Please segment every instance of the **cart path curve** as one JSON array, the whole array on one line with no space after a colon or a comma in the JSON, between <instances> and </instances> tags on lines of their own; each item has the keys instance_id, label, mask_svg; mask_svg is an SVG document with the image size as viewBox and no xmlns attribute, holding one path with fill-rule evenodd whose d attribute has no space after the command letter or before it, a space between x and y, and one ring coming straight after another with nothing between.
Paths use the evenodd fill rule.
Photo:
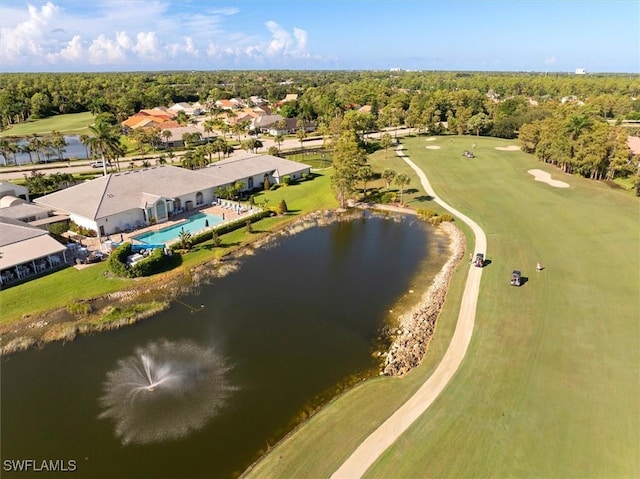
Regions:
<instances>
[{"instance_id":1,"label":"cart path curve","mask_svg":"<svg viewBox=\"0 0 640 479\"><path fill-rule=\"evenodd\" d=\"M345 462L337 470L330 478L334 479L353 479L362 477L369 468L378 458L427 409L444 389L459 367L467 351L473 331L481 277L483 269L474 267L471 263L463 294L457 324L449 346L438 367L413 396L390 416L387 420L365 439ZM436 195L423 171L406 156L400 144L395 151L417 174L425 191L440 205L468 225L475 235L475 252L482 252L486 254L487 242L485 233L478 224L462 213L450 206Z\"/></svg>"}]
</instances>

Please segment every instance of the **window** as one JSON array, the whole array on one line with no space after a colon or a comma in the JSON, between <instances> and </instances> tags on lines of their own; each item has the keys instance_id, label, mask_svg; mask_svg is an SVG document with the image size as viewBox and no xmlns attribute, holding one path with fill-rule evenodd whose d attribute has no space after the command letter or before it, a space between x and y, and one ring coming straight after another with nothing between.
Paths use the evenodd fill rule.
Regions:
<instances>
[{"instance_id":1,"label":"window","mask_svg":"<svg viewBox=\"0 0 640 479\"><path fill-rule=\"evenodd\" d=\"M196 195L196 205L202 205L204 202L203 194L200 192L199 191Z\"/></svg>"}]
</instances>

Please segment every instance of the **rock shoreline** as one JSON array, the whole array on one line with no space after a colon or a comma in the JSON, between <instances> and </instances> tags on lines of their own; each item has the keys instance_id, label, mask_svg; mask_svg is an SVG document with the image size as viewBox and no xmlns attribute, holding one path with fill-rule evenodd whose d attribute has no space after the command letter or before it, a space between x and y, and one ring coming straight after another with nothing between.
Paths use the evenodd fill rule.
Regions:
<instances>
[{"instance_id":1,"label":"rock shoreline","mask_svg":"<svg viewBox=\"0 0 640 479\"><path fill-rule=\"evenodd\" d=\"M417 309L400 317L400 323L397 335L393 340L387 352L382 374L390 376L403 376L421 363L425 355L436 328L437 319L444 303L451 277L455 269L465 255L465 236L453 223L444 222L439 225L451 239L450 249L452 253L448 260L434 279L432 284L425 294Z\"/></svg>"}]
</instances>

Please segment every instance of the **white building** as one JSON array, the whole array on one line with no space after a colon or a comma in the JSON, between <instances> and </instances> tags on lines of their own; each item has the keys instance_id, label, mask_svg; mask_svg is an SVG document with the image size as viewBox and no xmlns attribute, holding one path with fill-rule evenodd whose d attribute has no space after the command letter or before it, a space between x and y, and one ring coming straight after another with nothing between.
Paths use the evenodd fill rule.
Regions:
<instances>
[{"instance_id":1,"label":"white building","mask_svg":"<svg viewBox=\"0 0 640 479\"><path fill-rule=\"evenodd\" d=\"M115 234L166 221L175 214L209 205L215 200L215 189L241 181L247 190L262 187L265 177L272 184L281 182L284 175L297 180L310 171L309 165L299 163L268 155L245 154L215 163L199 170L192 170L171 166L162 166L145 169L114 173L38 198L34 202L39 205L67 215L74 223L96 232L99 237Z\"/></svg>"}]
</instances>

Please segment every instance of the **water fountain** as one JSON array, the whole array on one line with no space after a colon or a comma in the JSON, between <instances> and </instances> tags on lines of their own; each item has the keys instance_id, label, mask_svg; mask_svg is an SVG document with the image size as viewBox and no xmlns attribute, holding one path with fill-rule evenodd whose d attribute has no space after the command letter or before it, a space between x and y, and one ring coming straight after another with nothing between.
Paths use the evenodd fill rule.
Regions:
<instances>
[{"instance_id":1,"label":"water fountain","mask_svg":"<svg viewBox=\"0 0 640 479\"><path fill-rule=\"evenodd\" d=\"M116 368L108 373L103 386L104 393L100 400L103 410L99 417L113 419L115 423L115 432L122 442L142 444L182 438L203 427L222 408L234 389L226 382L225 375L228 369L223 358L212 349L207 349L189 341L172 341L162 340L137 349L133 355L118 361Z\"/></svg>"}]
</instances>

